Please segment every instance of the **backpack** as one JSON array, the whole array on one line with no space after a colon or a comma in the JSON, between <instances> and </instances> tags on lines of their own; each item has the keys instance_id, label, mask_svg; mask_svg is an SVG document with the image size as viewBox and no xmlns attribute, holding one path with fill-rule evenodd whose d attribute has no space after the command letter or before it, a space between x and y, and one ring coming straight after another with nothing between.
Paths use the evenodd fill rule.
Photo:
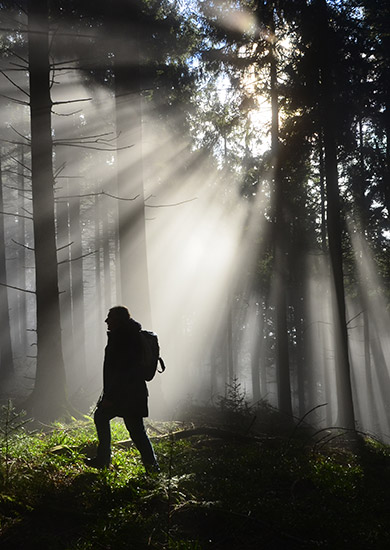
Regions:
<instances>
[{"instance_id":1,"label":"backpack","mask_svg":"<svg viewBox=\"0 0 390 550\"><path fill-rule=\"evenodd\" d=\"M142 345L143 355L142 367L144 372L144 380L150 382L154 377L157 370L160 373L164 372L166 367L163 360L160 356L160 349L157 335L153 332L145 330L140 330L140 340ZM161 370L158 369L158 363L160 363Z\"/></svg>"}]
</instances>

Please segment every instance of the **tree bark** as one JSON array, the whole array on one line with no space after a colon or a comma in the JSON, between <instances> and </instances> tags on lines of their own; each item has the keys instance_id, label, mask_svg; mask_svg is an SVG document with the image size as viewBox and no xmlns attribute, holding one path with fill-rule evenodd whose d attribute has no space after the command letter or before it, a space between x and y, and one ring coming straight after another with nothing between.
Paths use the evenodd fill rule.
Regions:
<instances>
[{"instance_id":1,"label":"tree bark","mask_svg":"<svg viewBox=\"0 0 390 550\"><path fill-rule=\"evenodd\" d=\"M287 270L286 230L288 230L285 220L285 201L280 166L279 120L279 103L277 79L277 60L274 41L270 51L270 74L272 118L271 125L271 144L274 176L275 226L274 259L275 266L276 330L276 361L278 404L280 410L292 418L291 390L289 356L289 349L287 322L287 302L286 298ZM275 36L275 28L272 22L272 36Z\"/></svg>"},{"instance_id":2,"label":"tree bark","mask_svg":"<svg viewBox=\"0 0 390 550\"><path fill-rule=\"evenodd\" d=\"M69 228L69 186L66 182L64 197L57 196L56 203L57 235L57 242L58 252L57 256L59 264L58 270L59 278L60 302L62 337L64 346L63 351L66 368L74 363L74 349L75 351L72 317L72 299L71 284L70 261L70 241L71 243Z\"/></svg>"},{"instance_id":3,"label":"tree bark","mask_svg":"<svg viewBox=\"0 0 390 550\"><path fill-rule=\"evenodd\" d=\"M325 0L318 0L319 20L321 42L320 53L321 89L322 93L321 104L321 114L324 139L326 192L327 200L327 228L332 280L334 288L334 307L335 361L337 384L338 408L338 424L349 429L355 429L355 418L353 402L346 316L343 265L341 213L338 179L337 147L336 143L334 98L335 90L331 70L331 60L329 48L332 40L329 31L327 16L327 5Z\"/></svg>"},{"instance_id":4,"label":"tree bark","mask_svg":"<svg viewBox=\"0 0 390 550\"><path fill-rule=\"evenodd\" d=\"M95 196L94 205L94 246L96 250L95 257L95 280L96 296L95 319L96 328L95 340L95 344L97 348L100 346L102 341L104 341L104 334L103 325L104 315L102 303L102 285L101 262L103 244L100 224L102 207L101 204L104 197L100 196Z\"/></svg>"},{"instance_id":5,"label":"tree bark","mask_svg":"<svg viewBox=\"0 0 390 550\"><path fill-rule=\"evenodd\" d=\"M36 287L36 302L37 360L35 386L32 394L26 405L36 419L49 421L59 417L66 409L65 380L65 372L62 351L55 231L54 196L54 187L52 157L51 111L48 27L48 9L47 0L29 0L28 5L29 70L30 76L31 145L32 171L33 222L34 234Z\"/></svg>"},{"instance_id":6,"label":"tree bark","mask_svg":"<svg viewBox=\"0 0 390 550\"><path fill-rule=\"evenodd\" d=\"M3 391L5 386L9 382L14 374L13 352L12 347L9 308L7 282L5 234L4 220L4 216L0 213L0 284L0 310L1 328L0 351L0 380L2 384ZM1 151L0 154L0 212L4 212L3 203L3 189L1 159Z\"/></svg>"},{"instance_id":7,"label":"tree bark","mask_svg":"<svg viewBox=\"0 0 390 550\"><path fill-rule=\"evenodd\" d=\"M80 214L80 197L77 196L69 200L69 212L70 240L71 244L70 249L71 257L70 270L71 274L72 296L72 320L75 350L73 367L74 373L82 383L86 381L86 362L85 337L84 291L82 238Z\"/></svg>"},{"instance_id":8,"label":"tree bark","mask_svg":"<svg viewBox=\"0 0 390 550\"><path fill-rule=\"evenodd\" d=\"M256 321L256 325L254 335L255 342L251 357L251 371L252 393L252 400L254 404L258 404L261 398L260 373L260 369L265 367L261 363L261 358L263 350L263 325L262 312L261 310L262 306L260 301L259 306L259 312Z\"/></svg>"},{"instance_id":9,"label":"tree bark","mask_svg":"<svg viewBox=\"0 0 390 550\"><path fill-rule=\"evenodd\" d=\"M27 352L27 298L25 292L19 292L17 298L17 336L18 342L17 347L19 352L22 356L26 356ZM18 196L18 211L21 215L25 214L24 208L26 187L25 182L24 172L25 156L24 145L18 146L18 152L20 164L18 178L18 185L19 189ZM23 289L27 286L26 274L27 256L25 246L19 246L17 251L18 275L18 281L17 286ZM26 222L24 217L21 217L18 223L17 239L19 243L24 244L26 240Z\"/></svg>"},{"instance_id":10,"label":"tree bark","mask_svg":"<svg viewBox=\"0 0 390 550\"><path fill-rule=\"evenodd\" d=\"M104 237L103 242L103 262L104 284L104 299L105 309L108 310L112 305L112 290L111 271L110 248L110 236L109 215L108 210L107 197L102 197L102 206L101 210L102 220L102 232Z\"/></svg>"}]
</instances>

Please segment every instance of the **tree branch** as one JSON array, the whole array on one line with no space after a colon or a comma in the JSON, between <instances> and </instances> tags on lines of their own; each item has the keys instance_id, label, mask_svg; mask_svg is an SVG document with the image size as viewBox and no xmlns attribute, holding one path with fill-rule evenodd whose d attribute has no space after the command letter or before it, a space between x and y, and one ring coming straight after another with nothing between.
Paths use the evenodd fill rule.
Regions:
<instances>
[{"instance_id":1,"label":"tree branch","mask_svg":"<svg viewBox=\"0 0 390 550\"><path fill-rule=\"evenodd\" d=\"M7 76L3 70L0 70L0 73L16 88L28 97L30 97L30 95L18 85L9 77Z\"/></svg>"},{"instance_id":2,"label":"tree branch","mask_svg":"<svg viewBox=\"0 0 390 550\"><path fill-rule=\"evenodd\" d=\"M111 147L113 148L105 147L97 147L89 146L81 144L75 144L64 142L56 142L52 145L59 146L67 146L71 147L88 149L92 150L103 151L107 151L112 152L124 150L131 148L134 145L119 147Z\"/></svg>"},{"instance_id":3,"label":"tree branch","mask_svg":"<svg viewBox=\"0 0 390 550\"><path fill-rule=\"evenodd\" d=\"M129 201L133 201L140 197L137 195L133 198L121 197L110 194L106 192L102 191L101 194L117 200Z\"/></svg>"},{"instance_id":4,"label":"tree branch","mask_svg":"<svg viewBox=\"0 0 390 550\"><path fill-rule=\"evenodd\" d=\"M34 248L30 247L19 242L13 239L11 239L11 241L19 246L20 246L28 250L32 251L36 250Z\"/></svg>"},{"instance_id":5,"label":"tree branch","mask_svg":"<svg viewBox=\"0 0 390 550\"><path fill-rule=\"evenodd\" d=\"M8 157L18 164L23 168L31 172L32 171L31 168L20 161L16 158L12 156Z\"/></svg>"},{"instance_id":6,"label":"tree branch","mask_svg":"<svg viewBox=\"0 0 390 550\"><path fill-rule=\"evenodd\" d=\"M83 102L90 101L93 99L91 98L84 98L80 99L63 101L52 102L52 105L60 105L74 103L79 102Z\"/></svg>"},{"instance_id":7,"label":"tree branch","mask_svg":"<svg viewBox=\"0 0 390 550\"><path fill-rule=\"evenodd\" d=\"M57 252L69 247L73 244L74 244L74 241L71 242L63 246L57 248Z\"/></svg>"},{"instance_id":8,"label":"tree branch","mask_svg":"<svg viewBox=\"0 0 390 550\"><path fill-rule=\"evenodd\" d=\"M350 319L348 320L346 324L347 326L354 320L364 313L364 310L361 311ZM353 326L352 328L354 328Z\"/></svg>"},{"instance_id":9,"label":"tree branch","mask_svg":"<svg viewBox=\"0 0 390 550\"><path fill-rule=\"evenodd\" d=\"M10 61L10 65L17 67L16 69L7 69L7 71L17 71L19 72L24 71L22 72L28 71L28 65L23 65ZM13 55L15 55L14 53Z\"/></svg>"},{"instance_id":10,"label":"tree branch","mask_svg":"<svg viewBox=\"0 0 390 550\"><path fill-rule=\"evenodd\" d=\"M66 138L67 143L68 142L75 141L75 142L79 141L89 143L97 143L101 141L104 142L111 142L117 139L118 135L114 137L113 132L107 132L105 133L97 134L95 135L91 135L80 137L81 136ZM105 137L105 136L113 136L111 139L100 139Z\"/></svg>"},{"instance_id":11,"label":"tree branch","mask_svg":"<svg viewBox=\"0 0 390 550\"><path fill-rule=\"evenodd\" d=\"M15 213L10 213L2 211L0 211L0 214L5 215L16 217L24 218L25 219L33 220L33 217Z\"/></svg>"},{"instance_id":12,"label":"tree branch","mask_svg":"<svg viewBox=\"0 0 390 550\"><path fill-rule=\"evenodd\" d=\"M71 113L59 113L55 111L52 110L52 113L57 116L67 117L70 116L78 114L82 112L82 109L76 111L72 111Z\"/></svg>"},{"instance_id":13,"label":"tree branch","mask_svg":"<svg viewBox=\"0 0 390 550\"><path fill-rule=\"evenodd\" d=\"M55 198L56 202L60 202L60 201L65 199L80 198L93 197L97 197L101 195L104 195L117 200L129 201L133 201L140 197L138 195L132 198L122 197L116 196L108 193L104 191L100 191L102 192L94 193L81 194L75 195L62 196Z\"/></svg>"},{"instance_id":14,"label":"tree branch","mask_svg":"<svg viewBox=\"0 0 390 550\"><path fill-rule=\"evenodd\" d=\"M6 287L9 288L23 292L32 294L36 294L36 291L29 290L7 284L1 283L0 281L0 286Z\"/></svg>"},{"instance_id":15,"label":"tree branch","mask_svg":"<svg viewBox=\"0 0 390 550\"><path fill-rule=\"evenodd\" d=\"M193 197L195 198L190 199L175 203L170 204L154 205L149 205L145 203L145 207L152 208L162 208L173 207L177 206L197 200L197 197Z\"/></svg>"},{"instance_id":16,"label":"tree branch","mask_svg":"<svg viewBox=\"0 0 390 550\"><path fill-rule=\"evenodd\" d=\"M30 105L29 102L27 102L20 100L7 96L4 94L0 94L0 97L2 97L9 100L10 101L26 106L28 106Z\"/></svg>"},{"instance_id":17,"label":"tree branch","mask_svg":"<svg viewBox=\"0 0 390 550\"><path fill-rule=\"evenodd\" d=\"M98 251L96 250L95 250L75 258L68 259L58 262L57 265L62 265L62 264L71 262L76 261L94 254Z\"/></svg>"},{"instance_id":18,"label":"tree branch","mask_svg":"<svg viewBox=\"0 0 390 550\"><path fill-rule=\"evenodd\" d=\"M28 143L29 145L31 142L31 140L27 137L22 134L18 131L11 125L9 127L20 137L26 140Z\"/></svg>"}]
</instances>

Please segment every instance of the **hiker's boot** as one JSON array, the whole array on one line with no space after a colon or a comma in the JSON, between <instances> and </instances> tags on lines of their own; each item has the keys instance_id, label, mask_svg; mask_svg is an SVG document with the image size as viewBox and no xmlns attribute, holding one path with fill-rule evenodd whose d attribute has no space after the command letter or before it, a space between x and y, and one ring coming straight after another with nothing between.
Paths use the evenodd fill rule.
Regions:
<instances>
[{"instance_id":1,"label":"hiker's boot","mask_svg":"<svg viewBox=\"0 0 390 550\"><path fill-rule=\"evenodd\" d=\"M110 464L110 459L103 459L97 456L93 458L88 458L84 460L85 464L89 467L100 469L109 468Z\"/></svg>"}]
</instances>

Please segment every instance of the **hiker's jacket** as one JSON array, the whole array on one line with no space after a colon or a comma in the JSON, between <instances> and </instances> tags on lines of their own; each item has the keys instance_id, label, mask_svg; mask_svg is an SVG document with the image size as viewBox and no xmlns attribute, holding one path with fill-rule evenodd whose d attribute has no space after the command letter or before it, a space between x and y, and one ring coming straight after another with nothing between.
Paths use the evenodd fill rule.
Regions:
<instances>
[{"instance_id":1,"label":"hiker's jacket","mask_svg":"<svg viewBox=\"0 0 390 550\"><path fill-rule=\"evenodd\" d=\"M112 403L120 416L131 414L144 417L148 416L148 393L141 366L142 354L142 348L139 334L142 327L137 321L131 319L122 327L108 332L108 341L105 351L103 370L103 398Z\"/></svg>"}]
</instances>

